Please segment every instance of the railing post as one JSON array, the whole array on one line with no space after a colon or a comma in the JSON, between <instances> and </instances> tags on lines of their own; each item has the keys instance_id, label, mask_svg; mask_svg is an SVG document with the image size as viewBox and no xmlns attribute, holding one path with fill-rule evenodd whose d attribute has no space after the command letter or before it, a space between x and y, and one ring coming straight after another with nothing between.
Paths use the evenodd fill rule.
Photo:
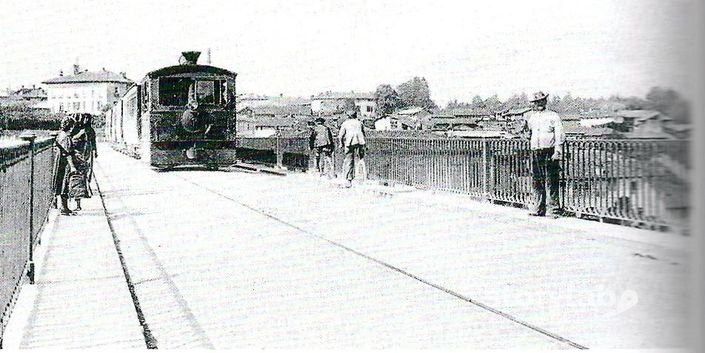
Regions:
<instances>
[{"instance_id":1,"label":"railing post","mask_svg":"<svg viewBox=\"0 0 705 353\"><path fill-rule=\"evenodd\" d=\"M35 143L36 135L22 135L22 139L29 142L30 152L30 172L28 180L29 188L29 239L28 270L27 274L29 279L30 284L34 284L35 280L34 247L33 248L34 242L34 169Z\"/></svg>"},{"instance_id":2,"label":"railing post","mask_svg":"<svg viewBox=\"0 0 705 353\"><path fill-rule=\"evenodd\" d=\"M275 150L276 162L276 167L280 169L283 169L283 152L281 149L280 134L280 130L279 132L278 128L275 134L276 144Z\"/></svg>"},{"instance_id":3,"label":"railing post","mask_svg":"<svg viewBox=\"0 0 705 353\"><path fill-rule=\"evenodd\" d=\"M489 201L487 179L488 167L487 158L487 142L485 137L482 137L482 162L483 160L482 167L483 168L482 175L482 194L485 201Z\"/></svg>"}]
</instances>

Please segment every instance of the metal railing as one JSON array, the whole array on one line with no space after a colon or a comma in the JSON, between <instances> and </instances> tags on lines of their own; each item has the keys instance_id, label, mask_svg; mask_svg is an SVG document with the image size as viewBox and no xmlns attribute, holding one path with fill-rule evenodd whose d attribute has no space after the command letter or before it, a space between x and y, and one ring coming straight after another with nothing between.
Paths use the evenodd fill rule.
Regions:
<instances>
[{"instance_id":1,"label":"metal railing","mask_svg":"<svg viewBox=\"0 0 705 353\"><path fill-rule=\"evenodd\" d=\"M22 136L23 142L18 142L12 146L0 147L0 235L2 240L0 244L0 299L2 306L2 314L0 318L0 348L2 341L2 334L23 281L27 278L30 283L34 283L34 250L41 240L39 236L54 200L53 185L53 164L55 151L52 147L54 138L42 138L36 141L34 136Z\"/></svg>"},{"instance_id":2,"label":"metal railing","mask_svg":"<svg viewBox=\"0 0 705 353\"><path fill-rule=\"evenodd\" d=\"M635 225L655 227L686 226L688 220L689 168L683 157L683 151L689 151L688 141L652 140L568 140L566 144L562 163L560 200L563 210L578 216ZM513 139L494 139L398 138L374 137L368 139L366 158L368 178L418 187L466 194L481 199L527 207L532 203L531 161L528 141ZM305 170L312 167L312 161L305 137L288 138L270 137L266 138L238 138L239 156L247 160ZM336 171L340 171L343 158L341 151L337 148L334 159Z\"/></svg>"}]
</instances>

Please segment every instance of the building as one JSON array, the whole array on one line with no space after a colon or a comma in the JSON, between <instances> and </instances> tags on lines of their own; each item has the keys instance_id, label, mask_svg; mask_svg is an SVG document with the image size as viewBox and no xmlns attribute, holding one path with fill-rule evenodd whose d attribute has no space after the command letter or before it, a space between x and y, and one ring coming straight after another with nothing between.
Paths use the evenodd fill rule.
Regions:
<instances>
[{"instance_id":1,"label":"building","mask_svg":"<svg viewBox=\"0 0 705 353\"><path fill-rule=\"evenodd\" d=\"M360 93L352 92L332 92L328 91L311 97L311 110L314 115L329 115L343 112L347 100L352 100L362 118L375 118L377 115L377 105L374 93L370 92L364 92Z\"/></svg>"},{"instance_id":2,"label":"building","mask_svg":"<svg viewBox=\"0 0 705 353\"><path fill-rule=\"evenodd\" d=\"M391 125L393 130L413 130L432 129L431 112L424 108L411 106L413 107L408 107L395 111L390 117Z\"/></svg>"},{"instance_id":3,"label":"building","mask_svg":"<svg viewBox=\"0 0 705 353\"><path fill-rule=\"evenodd\" d=\"M74 75L64 75L61 71L59 76L42 82L47 86L48 103L50 110L54 113L62 112L100 114L106 105L110 105L118 100L134 82L128 79L124 73L117 74L104 69L93 72L85 70L80 72L78 65L74 65Z\"/></svg>"},{"instance_id":4,"label":"building","mask_svg":"<svg viewBox=\"0 0 705 353\"><path fill-rule=\"evenodd\" d=\"M24 105L34 109L42 109L46 108L47 94L43 88L32 85L31 89L23 86L18 90L13 90L7 89L5 94L0 94L0 106Z\"/></svg>"}]
</instances>

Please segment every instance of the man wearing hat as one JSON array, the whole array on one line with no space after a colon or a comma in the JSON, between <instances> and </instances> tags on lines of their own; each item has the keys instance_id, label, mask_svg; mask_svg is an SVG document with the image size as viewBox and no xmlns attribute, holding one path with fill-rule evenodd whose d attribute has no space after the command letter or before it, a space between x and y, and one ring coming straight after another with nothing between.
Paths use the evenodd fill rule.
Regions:
<instances>
[{"instance_id":1,"label":"man wearing hat","mask_svg":"<svg viewBox=\"0 0 705 353\"><path fill-rule=\"evenodd\" d=\"M324 125L325 119L321 117L315 118L315 125L312 126L311 130L311 134L309 138L309 145L314 153L316 169L322 177L327 170L328 179L333 178L334 174L333 169L332 153L334 148L334 142L332 133L330 128ZM321 163L321 157L323 157L323 163Z\"/></svg>"},{"instance_id":2,"label":"man wearing hat","mask_svg":"<svg viewBox=\"0 0 705 353\"><path fill-rule=\"evenodd\" d=\"M343 166L343 173L347 179L346 187L351 187L353 178L355 177L355 159L359 160L359 166L362 171L363 177L366 169L364 160L365 146L365 133L363 124L357 117L357 111L351 110L347 112L348 119L342 123L338 135L341 147L344 151L345 155Z\"/></svg>"},{"instance_id":3,"label":"man wearing hat","mask_svg":"<svg viewBox=\"0 0 705 353\"><path fill-rule=\"evenodd\" d=\"M565 138L562 122L558 114L546 109L548 94L540 91L535 93L530 101L533 106L533 110L525 121L524 131L528 133L530 141L534 197L533 202L533 208L530 215L535 216L549 216L553 218L557 217L560 209L559 198L559 183L560 163L563 153L563 145ZM548 201L546 191L546 184L548 184Z\"/></svg>"}]
</instances>

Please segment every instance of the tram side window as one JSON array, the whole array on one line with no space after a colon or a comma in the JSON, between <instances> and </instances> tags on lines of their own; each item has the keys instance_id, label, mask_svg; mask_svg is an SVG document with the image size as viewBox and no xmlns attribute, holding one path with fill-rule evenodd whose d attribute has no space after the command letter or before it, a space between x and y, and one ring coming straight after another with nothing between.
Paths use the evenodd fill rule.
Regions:
<instances>
[{"instance_id":1,"label":"tram side window","mask_svg":"<svg viewBox=\"0 0 705 353\"><path fill-rule=\"evenodd\" d=\"M168 78L160 78L159 83L159 101L160 105L169 106L185 106L188 102L189 90L193 83L193 80L189 78Z\"/></svg>"}]
</instances>

